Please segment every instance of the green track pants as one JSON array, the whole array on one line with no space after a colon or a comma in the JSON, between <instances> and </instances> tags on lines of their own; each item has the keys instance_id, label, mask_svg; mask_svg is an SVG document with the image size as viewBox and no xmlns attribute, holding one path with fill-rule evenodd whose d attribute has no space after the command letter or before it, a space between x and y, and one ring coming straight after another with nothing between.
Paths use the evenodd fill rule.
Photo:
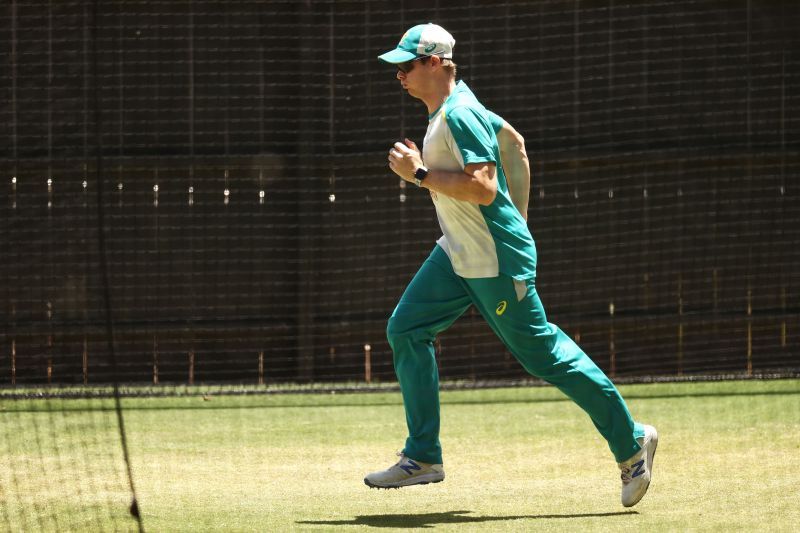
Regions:
<instances>
[{"instance_id":1,"label":"green track pants","mask_svg":"<svg viewBox=\"0 0 800 533\"><path fill-rule=\"evenodd\" d=\"M406 456L426 463L442 463L442 451L439 439L440 419L438 370L433 345L435 336L446 329L473 304L510 351L529 373L556 386L589 415L597 429L606 440L618 463L628 459L640 449L636 439L644 435L643 426L633 421L624 401L614 385L587 355L558 326L548 323L533 280L517 281L502 274L495 278L466 279L456 275L447 254L437 245L410 283L389 320L386 333L394 355L394 365L403 396L409 434L403 451Z\"/></svg>"}]
</instances>

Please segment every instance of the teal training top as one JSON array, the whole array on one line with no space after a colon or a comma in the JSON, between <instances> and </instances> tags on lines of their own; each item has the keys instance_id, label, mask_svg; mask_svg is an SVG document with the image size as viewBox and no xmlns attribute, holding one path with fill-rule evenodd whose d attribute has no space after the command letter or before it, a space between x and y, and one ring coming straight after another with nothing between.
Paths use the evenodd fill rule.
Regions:
<instances>
[{"instance_id":1,"label":"teal training top","mask_svg":"<svg viewBox=\"0 0 800 533\"><path fill-rule=\"evenodd\" d=\"M463 171L466 165L473 163L492 162L496 165L497 194L491 205L485 206L452 198L441 193L430 191L443 235L437 242L449 256L456 274L465 278L482 278L495 277L502 273L518 280L535 278L536 262L535 244L526 223L510 199L507 183L502 167L496 133L503 125L502 118L486 110L463 81L459 81L455 89L440 108L429 116L429 124L424 141L423 156L425 165L430 169L449 171Z\"/></svg>"},{"instance_id":2,"label":"teal training top","mask_svg":"<svg viewBox=\"0 0 800 533\"><path fill-rule=\"evenodd\" d=\"M493 130L496 135L500 132L504 124L504 119L490 110L486 109L486 113Z\"/></svg>"}]
</instances>

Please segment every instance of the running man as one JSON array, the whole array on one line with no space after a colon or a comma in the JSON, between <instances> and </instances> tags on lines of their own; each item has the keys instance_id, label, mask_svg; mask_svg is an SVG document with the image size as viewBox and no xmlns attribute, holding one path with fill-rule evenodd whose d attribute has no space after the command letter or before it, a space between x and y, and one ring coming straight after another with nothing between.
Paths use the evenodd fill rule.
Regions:
<instances>
[{"instance_id":1,"label":"running man","mask_svg":"<svg viewBox=\"0 0 800 533\"><path fill-rule=\"evenodd\" d=\"M454 38L437 24L422 24L409 29L396 47L378 58L397 67L397 78L405 90L427 106L429 123L421 152L411 140L395 143L388 153L389 168L404 180L430 191L443 235L404 292L388 323L387 334L405 407L409 435L398 462L386 470L368 474L364 480L369 487L392 488L439 482L445 478L439 437L440 421L438 372L433 345L435 336L447 328L473 304L507 347L529 373L556 386L586 412L607 442L622 472L622 505L634 506L648 490L658 435L654 427L634 422L622 397L609 379L567 335L548 321L535 287L536 249L525 219L530 174L522 138L500 118L486 111L463 81L456 82L456 66L452 59ZM512 186L517 205L512 200L504 167L513 169Z\"/></svg>"}]
</instances>

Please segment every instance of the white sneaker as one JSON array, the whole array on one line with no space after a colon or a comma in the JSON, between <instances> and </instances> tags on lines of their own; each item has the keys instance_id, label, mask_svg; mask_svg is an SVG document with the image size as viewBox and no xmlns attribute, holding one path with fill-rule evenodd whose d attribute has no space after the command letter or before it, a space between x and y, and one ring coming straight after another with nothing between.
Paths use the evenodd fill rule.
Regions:
<instances>
[{"instance_id":1,"label":"white sneaker","mask_svg":"<svg viewBox=\"0 0 800 533\"><path fill-rule=\"evenodd\" d=\"M641 449L637 454L618 465L621 471L622 486L621 501L624 507L631 507L638 503L647 492L651 479L653 460L658 441L658 435L654 426L644 425L645 433L643 438L638 439Z\"/></svg>"},{"instance_id":2,"label":"white sneaker","mask_svg":"<svg viewBox=\"0 0 800 533\"><path fill-rule=\"evenodd\" d=\"M396 464L385 470L368 474L364 479L364 483L372 488L398 488L406 486L420 484L437 483L443 481L445 477L442 464L432 464L416 461L404 456L402 452L397 454L401 458Z\"/></svg>"}]
</instances>

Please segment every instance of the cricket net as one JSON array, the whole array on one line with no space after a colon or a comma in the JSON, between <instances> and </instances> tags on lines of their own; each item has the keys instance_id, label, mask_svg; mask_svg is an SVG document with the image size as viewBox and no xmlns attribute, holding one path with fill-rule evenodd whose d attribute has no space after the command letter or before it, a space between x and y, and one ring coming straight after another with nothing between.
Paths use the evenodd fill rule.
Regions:
<instances>
[{"instance_id":1,"label":"cricket net","mask_svg":"<svg viewBox=\"0 0 800 533\"><path fill-rule=\"evenodd\" d=\"M79 529L42 503L83 469L81 493L97 500L99 523L142 528L119 507L135 489L128 465L121 398L395 387L391 352L385 338L386 318L440 233L429 197L390 173L384 154L398 138L422 139L427 124L424 106L401 91L392 69L376 60L414 23L436 21L455 35L458 72L483 102L524 134L533 172L529 224L540 252L537 285L549 315L616 381L797 375L800 370L800 189L800 59L797 53L800 12L792 2L718 4L688 0L624 4L571 2L269 1L12 2L0 10L3 56L0 142L2 221L0 394L6 451L0 486L5 487L1 521L21 529ZM441 377L447 387L532 383L473 308L435 342ZM72 435L86 465L59 464L63 435ZM24 480L39 475L51 480L37 495L23 492Z\"/></svg>"}]
</instances>

